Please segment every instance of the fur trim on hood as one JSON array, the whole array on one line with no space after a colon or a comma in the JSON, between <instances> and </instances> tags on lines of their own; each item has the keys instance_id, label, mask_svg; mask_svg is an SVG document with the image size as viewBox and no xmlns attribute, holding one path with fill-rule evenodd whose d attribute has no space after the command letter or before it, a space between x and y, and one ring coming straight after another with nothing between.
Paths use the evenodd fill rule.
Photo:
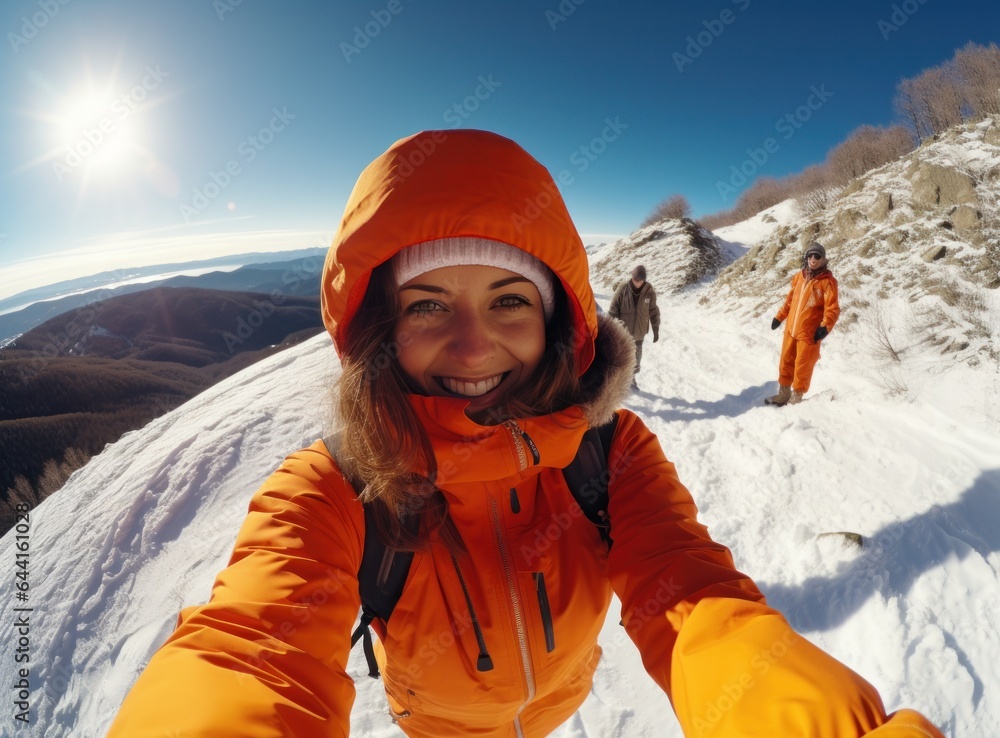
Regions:
<instances>
[{"instance_id":1,"label":"fur trim on hood","mask_svg":"<svg viewBox=\"0 0 1000 738\"><path fill-rule=\"evenodd\" d=\"M587 398L581 404L590 426L599 426L609 421L617 409L622 407L629 393L634 376L635 354L635 343L628 331L621 322L602 313L598 317L598 327L595 343L595 360L581 379Z\"/></svg>"}]
</instances>

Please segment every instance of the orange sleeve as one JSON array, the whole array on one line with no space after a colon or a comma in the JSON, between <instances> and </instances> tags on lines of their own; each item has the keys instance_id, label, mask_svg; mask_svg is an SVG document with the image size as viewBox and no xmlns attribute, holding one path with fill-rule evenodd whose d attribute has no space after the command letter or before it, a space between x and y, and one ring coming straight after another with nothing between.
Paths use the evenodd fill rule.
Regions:
<instances>
[{"instance_id":1,"label":"orange sleeve","mask_svg":"<svg viewBox=\"0 0 1000 738\"><path fill-rule=\"evenodd\" d=\"M629 635L639 648L646 669L669 695L670 657L680 626L693 604L705 597L733 598L740 600L763 601L763 597L749 577L737 571L727 548L711 539L706 528L696 521L697 508L687 489L680 483L673 465L665 458L657 439L633 413L622 411L609 458L609 509L614 543L609 553L609 575L612 586L622 603L622 620Z\"/></svg>"},{"instance_id":2,"label":"orange sleeve","mask_svg":"<svg viewBox=\"0 0 1000 738\"><path fill-rule=\"evenodd\" d=\"M360 606L357 577L363 545L363 511L320 442L289 457L253 497L228 567L217 576L209 603L182 611L176 630L152 658L126 698L108 734L109 738L159 738L164 735L207 736L238 735L244 738L276 738L294 735L324 737L349 735L354 682L346 672L351 630Z\"/></svg>"},{"instance_id":3,"label":"orange sleeve","mask_svg":"<svg viewBox=\"0 0 1000 738\"><path fill-rule=\"evenodd\" d=\"M873 738L944 738L943 734L923 716L915 711L904 709L890 715L887 723L868 734Z\"/></svg>"},{"instance_id":4,"label":"orange sleeve","mask_svg":"<svg viewBox=\"0 0 1000 738\"><path fill-rule=\"evenodd\" d=\"M790 287L783 304L775 316L780 321L784 321L788 316L791 310L791 306L796 287L796 281L795 276L793 276Z\"/></svg>"},{"instance_id":5,"label":"orange sleeve","mask_svg":"<svg viewBox=\"0 0 1000 738\"><path fill-rule=\"evenodd\" d=\"M918 713L906 710L887 717L879 693L866 680L797 633L788 624L782 615L764 604L710 598L699 602L685 621L672 656L672 700L685 734L714 738L806 735L818 738L854 738L871 735L883 738L944 738L943 734Z\"/></svg>"},{"instance_id":6,"label":"orange sleeve","mask_svg":"<svg viewBox=\"0 0 1000 738\"><path fill-rule=\"evenodd\" d=\"M685 735L707 737L808 735L817 738L856 738L872 733L880 738L943 738L942 734L916 712L902 711L889 719L876 690L857 674L792 630L782 615L768 606L752 581L736 569L727 548L711 540L706 529L696 521L697 510L691 496L678 479L673 466L664 457L656 438L631 412L623 411L609 460L611 474L609 507L614 543L608 556L611 582L622 603L622 619L628 633L639 649L646 670L670 698Z\"/></svg>"},{"instance_id":7,"label":"orange sleeve","mask_svg":"<svg viewBox=\"0 0 1000 738\"><path fill-rule=\"evenodd\" d=\"M828 330L832 330L838 319L840 314L838 282L834 279L830 278L825 289L825 299L822 323Z\"/></svg>"}]
</instances>

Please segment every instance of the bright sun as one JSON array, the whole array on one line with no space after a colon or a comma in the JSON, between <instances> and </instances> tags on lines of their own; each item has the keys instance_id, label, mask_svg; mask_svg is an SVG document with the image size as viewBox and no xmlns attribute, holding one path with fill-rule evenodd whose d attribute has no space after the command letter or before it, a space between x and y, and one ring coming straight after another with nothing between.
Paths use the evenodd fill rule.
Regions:
<instances>
[{"instance_id":1,"label":"bright sun","mask_svg":"<svg viewBox=\"0 0 1000 738\"><path fill-rule=\"evenodd\" d=\"M142 163L147 153L142 147L137 112L142 101L134 99L134 90L124 94L116 94L107 89L102 90L87 84L68 100L62 109L53 115L55 141L51 156L51 167L61 182L74 177L87 181L94 179L112 179L128 174L130 169Z\"/></svg>"},{"instance_id":2,"label":"bright sun","mask_svg":"<svg viewBox=\"0 0 1000 738\"><path fill-rule=\"evenodd\" d=\"M152 111L167 99L160 85L171 76L158 65L148 65L123 78L118 63L100 83L88 62L84 60L82 73L67 93L43 78L35 78L49 103L42 109L28 114L47 125L38 127L44 151L26 166L47 166L61 185L75 185L79 203L83 201L91 187L133 194L135 185L144 180L158 192L172 197L180 187L172 168L159 160L150 147L151 125L156 122Z\"/></svg>"}]
</instances>

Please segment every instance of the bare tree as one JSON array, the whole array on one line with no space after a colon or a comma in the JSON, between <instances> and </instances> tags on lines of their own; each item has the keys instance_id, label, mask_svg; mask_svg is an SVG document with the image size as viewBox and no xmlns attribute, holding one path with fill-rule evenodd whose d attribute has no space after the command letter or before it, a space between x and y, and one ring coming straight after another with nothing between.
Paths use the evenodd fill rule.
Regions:
<instances>
[{"instance_id":1,"label":"bare tree","mask_svg":"<svg viewBox=\"0 0 1000 738\"><path fill-rule=\"evenodd\" d=\"M953 62L949 62L936 69L931 70L930 83L930 94L928 107L931 114L932 123L938 133L961 123L967 116L963 114L963 86Z\"/></svg>"},{"instance_id":2,"label":"bare tree","mask_svg":"<svg viewBox=\"0 0 1000 738\"><path fill-rule=\"evenodd\" d=\"M14 526L23 512L23 506L32 509L44 498L32 485L24 475L19 475L15 478L13 486L0 494L0 533L5 532Z\"/></svg>"},{"instance_id":3,"label":"bare tree","mask_svg":"<svg viewBox=\"0 0 1000 738\"><path fill-rule=\"evenodd\" d=\"M904 79L898 84L896 94L893 101L895 112L902 117L910 129L910 133L917 142L932 133L929 128L913 79Z\"/></svg>"},{"instance_id":4,"label":"bare tree","mask_svg":"<svg viewBox=\"0 0 1000 738\"><path fill-rule=\"evenodd\" d=\"M707 230L711 231L740 222L741 219L736 215L735 210L730 209L707 215L699 218L698 223Z\"/></svg>"},{"instance_id":5,"label":"bare tree","mask_svg":"<svg viewBox=\"0 0 1000 738\"><path fill-rule=\"evenodd\" d=\"M805 213L810 214L820 210L825 210L835 195L841 189L833 180L828 165L824 163L819 165L812 165L808 167L799 174L791 178L790 187L791 194L798 200Z\"/></svg>"},{"instance_id":6,"label":"bare tree","mask_svg":"<svg viewBox=\"0 0 1000 738\"><path fill-rule=\"evenodd\" d=\"M963 98L962 86L952 61L943 65L926 70L914 80L918 93L922 98L925 113L929 129L935 134L939 133L962 122L963 118L962 110Z\"/></svg>"},{"instance_id":7,"label":"bare tree","mask_svg":"<svg viewBox=\"0 0 1000 738\"><path fill-rule=\"evenodd\" d=\"M903 126L894 126L885 128L863 125L851 132L846 140L830 151L827 158L828 173L835 184L844 184L861 175L888 162L893 161L912 150L913 144L911 137Z\"/></svg>"},{"instance_id":8,"label":"bare tree","mask_svg":"<svg viewBox=\"0 0 1000 738\"><path fill-rule=\"evenodd\" d=\"M656 206L652 212L642 223L640 227L646 227L654 224L666 219L677 219L690 217L691 211L691 206L685 197L680 194L674 194L664 200Z\"/></svg>"},{"instance_id":9,"label":"bare tree","mask_svg":"<svg viewBox=\"0 0 1000 738\"><path fill-rule=\"evenodd\" d=\"M894 106L904 118L918 139L941 132L960 123L967 117L968 107L965 103L966 96L965 84L954 60L925 70L917 77L904 80L898 85Z\"/></svg>"},{"instance_id":10,"label":"bare tree","mask_svg":"<svg viewBox=\"0 0 1000 738\"><path fill-rule=\"evenodd\" d=\"M956 51L954 62L955 71L961 81L965 104L971 117L977 118L1000 113L1000 49L994 44L983 46L970 42L964 47Z\"/></svg>"},{"instance_id":11,"label":"bare tree","mask_svg":"<svg viewBox=\"0 0 1000 738\"><path fill-rule=\"evenodd\" d=\"M733 208L740 221L748 218L787 199L792 196L789 178L779 179L772 177L760 177L741 194Z\"/></svg>"},{"instance_id":12,"label":"bare tree","mask_svg":"<svg viewBox=\"0 0 1000 738\"><path fill-rule=\"evenodd\" d=\"M826 189L832 186L833 183L830 177L828 165L824 164L818 164L816 165L811 165L797 175L791 178L790 187L792 194L796 197L807 194L818 189Z\"/></svg>"}]
</instances>

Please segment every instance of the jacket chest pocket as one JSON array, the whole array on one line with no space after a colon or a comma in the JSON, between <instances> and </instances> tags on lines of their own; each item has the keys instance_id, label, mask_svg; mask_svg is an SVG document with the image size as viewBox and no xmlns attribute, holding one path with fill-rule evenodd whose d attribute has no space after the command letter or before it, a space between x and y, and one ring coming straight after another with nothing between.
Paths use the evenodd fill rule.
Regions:
<instances>
[{"instance_id":1,"label":"jacket chest pocket","mask_svg":"<svg viewBox=\"0 0 1000 738\"><path fill-rule=\"evenodd\" d=\"M533 572L532 575L539 614L544 635L547 653L551 653L555 648L555 635L552 614L543 572Z\"/></svg>"}]
</instances>

